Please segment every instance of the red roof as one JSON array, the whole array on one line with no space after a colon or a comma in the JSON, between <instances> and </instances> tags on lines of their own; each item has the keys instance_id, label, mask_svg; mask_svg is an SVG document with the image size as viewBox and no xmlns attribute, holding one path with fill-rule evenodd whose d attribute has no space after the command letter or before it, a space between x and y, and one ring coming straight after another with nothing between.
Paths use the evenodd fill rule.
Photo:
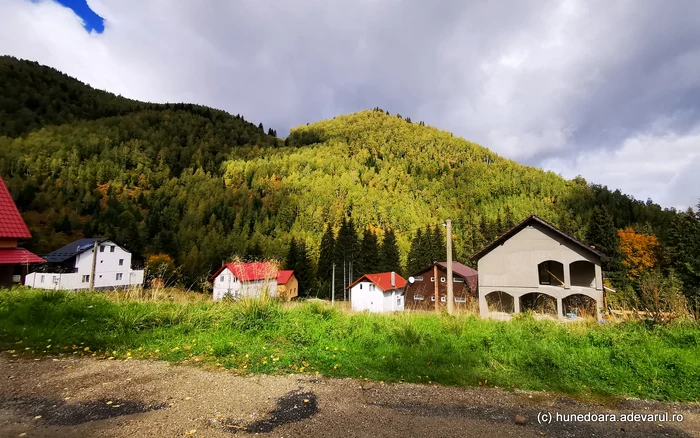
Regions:
<instances>
[{"instance_id":1,"label":"red roof","mask_svg":"<svg viewBox=\"0 0 700 438\"><path fill-rule=\"evenodd\" d=\"M267 262L254 262L252 263L229 263L224 265L215 272L208 280L212 280L218 276L224 269L228 269L241 281L253 281L267 279L276 279L278 275L278 271L274 264Z\"/></svg>"},{"instance_id":2,"label":"red roof","mask_svg":"<svg viewBox=\"0 0 700 438\"><path fill-rule=\"evenodd\" d=\"M31 238L31 235L16 206L2 178L0 176L0 238L27 239Z\"/></svg>"},{"instance_id":3,"label":"red roof","mask_svg":"<svg viewBox=\"0 0 700 438\"><path fill-rule=\"evenodd\" d=\"M45 260L41 258L29 251L25 249L21 248L9 248L7 249L0 249L0 264L13 264L36 263L45 263Z\"/></svg>"},{"instance_id":4,"label":"red roof","mask_svg":"<svg viewBox=\"0 0 700 438\"><path fill-rule=\"evenodd\" d=\"M394 273L395 275L395 287L391 287L391 272L385 272L387 273L366 274L359 278L357 280L347 287L347 289L350 289L358 283L362 281L369 281L373 283L379 287L382 291L386 291L394 289L399 289L405 287L406 283L406 280L398 274Z\"/></svg>"},{"instance_id":5,"label":"red roof","mask_svg":"<svg viewBox=\"0 0 700 438\"><path fill-rule=\"evenodd\" d=\"M290 279L294 272L293 270L282 270L277 273L277 283L280 284L286 284Z\"/></svg>"}]
</instances>

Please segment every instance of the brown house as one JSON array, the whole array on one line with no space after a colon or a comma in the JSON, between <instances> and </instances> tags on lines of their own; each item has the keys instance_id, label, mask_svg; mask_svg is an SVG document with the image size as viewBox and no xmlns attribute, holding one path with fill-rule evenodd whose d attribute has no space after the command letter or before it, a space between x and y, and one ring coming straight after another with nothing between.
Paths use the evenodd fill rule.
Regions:
<instances>
[{"instance_id":1,"label":"brown house","mask_svg":"<svg viewBox=\"0 0 700 438\"><path fill-rule=\"evenodd\" d=\"M27 274L29 264L46 262L46 261L25 249L18 247L18 241L24 239L30 239L31 235L18 210L2 178L0 178L0 287L9 287L16 283L22 284L23 276Z\"/></svg>"},{"instance_id":2,"label":"brown house","mask_svg":"<svg viewBox=\"0 0 700 438\"><path fill-rule=\"evenodd\" d=\"M294 298L298 296L298 281L295 276L293 270L284 270L278 271L277 278L277 296L284 300L289 301Z\"/></svg>"},{"instance_id":3,"label":"brown house","mask_svg":"<svg viewBox=\"0 0 700 438\"><path fill-rule=\"evenodd\" d=\"M447 275L446 262L437 262L432 266L427 267L411 275L415 281L407 285L405 296L405 309L424 310L434 310L437 298L438 307L447 307ZM478 275L477 271L458 262L452 262L453 288L455 309L464 309L478 304Z\"/></svg>"}]
</instances>

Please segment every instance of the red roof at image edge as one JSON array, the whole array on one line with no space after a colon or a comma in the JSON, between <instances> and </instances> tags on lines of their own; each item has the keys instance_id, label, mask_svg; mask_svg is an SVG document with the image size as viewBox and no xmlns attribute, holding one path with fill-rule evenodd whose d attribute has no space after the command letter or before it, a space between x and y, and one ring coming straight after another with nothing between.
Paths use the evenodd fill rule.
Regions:
<instances>
[{"instance_id":1,"label":"red roof at image edge","mask_svg":"<svg viewBox=\"0 0 700 438\"><path fill-rule=\"evenodd\" d=\"M2 178L0 176L0 238L30 239L31 235L16 206Z\"/></svg>"},{"instance_id":2,"label":"red roof at image edge","mask_svg":"<svg viewBox=\"0 0 700 438\"><path fill-rule=\"evenodd\" d=\"M45 260L41 258L29 251L25 249L21 248L10 248L8 249L0 249L0 264L13 264L36 263L45 263Z\"/></svg>"}]
</instances>

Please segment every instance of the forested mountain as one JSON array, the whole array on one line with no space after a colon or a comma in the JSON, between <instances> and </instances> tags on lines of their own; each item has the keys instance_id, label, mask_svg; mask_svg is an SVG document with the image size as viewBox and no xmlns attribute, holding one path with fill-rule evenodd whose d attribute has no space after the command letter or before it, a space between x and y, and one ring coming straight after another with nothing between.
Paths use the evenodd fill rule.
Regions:
<instances>
[{"instance_id":1,"label":"forested mountain","mask_svg":"<svg viewBox=\"0 0 700 438\"><path fill-rule=\"evenodd\" d=\"M93 89L50 68L8 57L0 57L0 171L35 237L27 246L41 255L82 236L105 235L144 255L167 254L175 261L186 286L203 279L224 260L234 256L274 258L287 261L310 278L301 279L311 293L324 291L335 261L339 292L343 281L377 267L406 271L443 256L444 220L449 217L454 221L455 257L464 262L483 245L529 214L536 214L589 243L618 254L610 270L619 272L619 283L626 282L618 229L633 227L640 233L655 234L665 249L657 264L683 271L685 284L700 286L700 271L691 262L699 247L678 240L691 229L700 236L696 213L678 213L578 179L568 181L555 174L509 161L476 144L377 108L299 127L292 130L284 142L274 137L274 130L249 123L241 117L197 105L141 103Z\"/></svg>"}]
</instances>

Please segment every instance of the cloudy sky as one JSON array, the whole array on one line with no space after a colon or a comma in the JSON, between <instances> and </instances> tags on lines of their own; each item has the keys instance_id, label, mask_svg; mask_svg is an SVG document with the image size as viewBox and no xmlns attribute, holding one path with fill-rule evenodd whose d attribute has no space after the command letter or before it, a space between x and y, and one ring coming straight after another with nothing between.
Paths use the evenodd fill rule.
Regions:
<instances>
[{"instance_id":1,"label":"cloudy sky","mask_svg":"<svg viewBox=\"0 0 700 438\"><path fill-rule=\"evenodd\" d=\"M71 9L51 0L0 0L0 52L50 65L94 86L133 98L157 102L193 102L227 110L276 129L284 137L290 127L376 106L430 124L481 144L506 157L560 173L568 179L580 174L591 182L607 185L646 201L648 197L666 207L688 208L700 199L700 4L696 1L576 0L330 0L86 0L60 0Z\"/></svg>"}]
</instances>

